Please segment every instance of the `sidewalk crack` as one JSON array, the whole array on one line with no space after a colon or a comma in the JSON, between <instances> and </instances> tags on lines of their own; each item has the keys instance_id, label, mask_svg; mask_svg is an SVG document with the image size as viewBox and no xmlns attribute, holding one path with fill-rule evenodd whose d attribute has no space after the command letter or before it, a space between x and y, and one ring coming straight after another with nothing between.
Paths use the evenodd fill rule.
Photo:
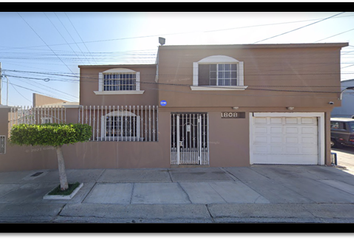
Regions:
<instances>
[{"instance_id":1,"label":"sidewalk crack","mask_svg":"<svg viewBox=\"0 0 354 240\"><path fill-rule=\"evenodd\" d=\"M130 198L129 203L130 204L132 204L133 197L134 195L135 183L132 183L132 189Z\"/></svg>"},{"instance_id":2,"label":"sidewalk crack","mask_svg":"<svg viewBox=\"0 0 354 240\"><path fill-rule=\"evenodd\" d=\"M179 188L185 193L187 198L189 202L193 204L193 203L190 198L188 194L179 182L176 182Z\"/></svg>"},{"instance_id":3,"label":"sidewalk crack","mask_svg":"<svg viewBox=\"0 0 354 240\"><path fill-rule=\"evenodd\" d=\"M209 215L211 219L212 223L215 223L215 221L211 213L209 208L209 204L207 204L205 205Z\"/></svg>"}]
</instances>

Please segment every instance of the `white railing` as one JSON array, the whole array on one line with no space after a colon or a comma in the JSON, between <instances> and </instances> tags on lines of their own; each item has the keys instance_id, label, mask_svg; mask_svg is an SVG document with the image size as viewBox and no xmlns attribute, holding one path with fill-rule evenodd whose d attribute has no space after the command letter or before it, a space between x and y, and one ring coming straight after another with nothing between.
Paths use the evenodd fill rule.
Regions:
<instances>
[{"instance_id":1,"label":"white railing","mask_svg":"<svg viewBox=\"0 0 354 240\"><path fill-rule=\"evenodd\" d=\"M88 124L92 127L92 134L91 141L136 141L151 142L158 141L158 106L134 105L124 106L79 106L77 111L70 111L70 114L75 114L76 116L70 116L70 119L75 119L77 116L77 122ZM67 115L66 108L62 106L48 107L37 107L19 106L17 107L11 107L9 115L9 131L16 124L33 124L56 123L66 123Z\"/></svg>"},{"instance_id":2,"label":"white railing","mask_svg":"<svg viewBox=\"0 0 354 240\"><path fill-rule=\"evenodd\" d=\"M91 141L138 141L151 142L158 141L158 106L128 105L123 106L80 106L78 118L78 122L88 124L92 127L92 134Z\"/></svg>"},{"instance_id":3,"label":"white railing","mask_svg":"<svg viewBox=\"0 0 354 240\"><path fill-rule=\"evenodd\" d=\"M66 109L62 106L40 107L20 106L10 107L9 118L9 129L11 130L12 126L16 124L34 124L55 123L66 123Z\"/></svg>"}]
</instances>

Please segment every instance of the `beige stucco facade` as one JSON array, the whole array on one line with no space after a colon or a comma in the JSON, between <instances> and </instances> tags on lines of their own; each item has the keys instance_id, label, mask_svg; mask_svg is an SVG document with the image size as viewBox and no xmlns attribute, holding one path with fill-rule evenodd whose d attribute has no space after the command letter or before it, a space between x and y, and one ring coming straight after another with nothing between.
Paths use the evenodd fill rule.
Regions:
<instances>
[{"instance_id":1,"label":"beige stucco facade","mask_svg":"<svg viewBox=\"0 0 354 240\"><path fill-rule=\"evenodd\" d=\"M330 114L333 108L340 106L340 50L348 43L336 43L320 44L255 44L199 46L159 46L156 64L140 65L114 65L80 66L80 105L91 106L157 105L158 109L157 141L145 142L122 142L94 141L64 146L64 157L68 168L164 168L175 166L172 162L172 145L175 140L172 126L176 120L171 116L180 115L181 119L187 113L185 120L180 120L179 131L184 131L185 136L180 137L188 139L182 145L193 141L192 136L199 134L206 142L194 145L200 147L203 143L208 157L205 166L218 167L228 167L249 166L255 149L254 140L255 119L258 113L268 113L283 121L290 117L299 120L315 119L316 149L317 165L330 165ZM6 154L0 155L0 171L48 168L56 168L55 150L47 148L8 146ZM238 72L242 71L242 86L230 87L199 86L197 80L198 64L205 64L206 59L233 59L239 66ZM140 91L133 94L105 93L99 91L99 74L111 69L129 69L140 74ZM67 121L72 122L78 121L77 109L71 107L67 112ZM202 113L207 117L198 119L198 125L188 122L193 117L197 118ZM0 135L5 134L8 130L2 127L5 120L2 116L0 123ZM239 113L241 117L234 117L233 113ZM232 117L222 117L228 113ZM182 151L176 156L181 156ZM292 164L298 164L295 160Z\"/></svg>"}]
</instances>

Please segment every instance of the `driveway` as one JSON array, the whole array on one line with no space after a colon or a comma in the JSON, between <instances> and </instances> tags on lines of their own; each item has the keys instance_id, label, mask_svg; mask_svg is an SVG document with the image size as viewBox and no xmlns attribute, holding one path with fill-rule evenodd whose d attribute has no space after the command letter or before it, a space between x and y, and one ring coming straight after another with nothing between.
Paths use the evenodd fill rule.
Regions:
<instances>
[{"instance_id":1,"label":"driveway","mask_svg":"<svg viewBox=\"0 0 354 240\"><path fill-rule=\"evenodd\" d=\"M354 173L354 147L344 147L342 148L332 148L331 152L333 152L337 154L337 161L338 167L342 167L343 169Z\"/></svg>"}]
</instances>

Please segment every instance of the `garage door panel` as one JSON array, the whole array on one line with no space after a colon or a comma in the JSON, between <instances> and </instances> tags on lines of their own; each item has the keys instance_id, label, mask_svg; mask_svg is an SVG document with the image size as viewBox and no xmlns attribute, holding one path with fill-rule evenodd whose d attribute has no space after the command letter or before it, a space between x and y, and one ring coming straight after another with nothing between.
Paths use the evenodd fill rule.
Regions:
<instances>
[{"instance_id":1,"label":"garage door panel","mask_svg":"<svg viewBox=\"0 0 354 240\"><path fill-rule=\"evenodd\" d=\"M288 124L298 124L298 118L287 118L289 117L285 118L285 123Z\"/></svg>"},{"instance_id":2,"label":"garage door panel","mask_svg":"<svg viewBox=\"0 0 354 240\"><path fill-rule=\"evenodd\" d=\"M314 127L302 127L301 129L301 133L306 134L315 134L317 131L318 130Z\"/></svg>"},{"instance_id":3,"label":"garage door panel","mask_svg":"<svg viewBox=\"0 0 354 240\"><path fill-rule=\"evenodd\" d=\"M267 143L268 141L268 137L266 136L258 136L256 140L255 138L255 143Z\"/></svg>"},{"instance_id":4,"label":"garage door panel","mask_svg":"<svg viewBox=\"0 0 354 240\"><path fill-rule=\"evenodd\" d=\"M315 118L302 117L301 119L301 123L304 124L310 124L317 125L317 119Z\"/></svg>"},{"instance_id":5,"label":"garage door panel","mask_svg":"<svg viewBox=\"0 0 354 240\"><path fill-rule=\"evenodd\" d=\"M270 138L270 142L273 143L282 143L283 141L283 137L281 136L271 136Z\"/></svg>"},{"instance_id":6,"label":"garage door panel","mask_svg":"<svg viewBox=\"0 0 354 240\"><path fill-rule=\"evenodd\" d=\"M254 152L256 154L262 153L260 154L268 153L269 151L269 147L266 145L261 146L263 145L254 145L256 146Z\"/></svg>"},{"instance_id":7,"label":"garage door panel","mask_svg":"<svg viewBox=\"0 0 354 240\"><path fill-rule=\"evenodd\" d=\"M286 143L298 143L299 141L298 142L298 137L297 136L295 137L286 137Z\"/></svg>"},{"instance_id":8,"label":"garage door panel","mask_svg":"<svg viewBox=\"0 0 354 240\"><path fill-rule=\"evenodd\" d=\"M298 134L299 132L299 131L298 127L285 127L285 133L290 134Z\"/></svg>"},{"instance_id":9,"label":"garage door panel","mask_svg":"<svg viewBox=\"0 0 354 240\"><path fill-rule=\"evenodd\" d=\"M267 133L267 127L255 127L255 133Z\"/></svg>"},{"instance_id":10,"label":"garage door panel","mask_svg":"<svg viewBox=\"0 0 354 240\"><path fill-rule=\"evenodd\" d=\"M256 118L255 119L255 123L267 123L267 118L258 117Z\"/></svg>"},{"instance_id":11,"label":"garage door panel","mask_svg":"<svg viewBox=\"0 0 354 240\"><path fill-rule=\"evenodd\" d=\"M282 127L270 127L270 133L276 133L274 134L279 133L281 134L282 132Z\"/></svg>"},{"instance_id":12,"label":"garage door panel","mask_svg":"<svg viewBox=\"0 0 354 240\"><path fill-rule=\"evenodd\" d=\"M255 163L260 164L295 164L312 165L316 165L317 163L317 154L315 155L308 155L310 154L302 155L296 155L281 154L272 156L259 155L255 155L253 156L254 160Z\"/></svg>"},{"instance_id":13,"label":"garage door panel","mask_svg":"<svg viewBox=\"0 0 354 240\"><path fill-rule=\"evenodd\" d=\"M284 152L283 148L275 145L273 145L272 147L271 145L271 149L270 153L273 154L279 154Z\"/></svg>"},{"instance_id":14,"label":"garage door panel","mask_svg":"<svg viewBox=\"0 0 354 240\"><path fill-rule=\"evenodd\" d=\"M317 164L318 158L318 142L317 117L255 117L253 123L253 130L252 163L259 164Z\"/></svg>"},{"instance_id":15,"label":"garage door panel","mask_svg":"<svg viewBox=\"0 0 354 240\"><path fill-rule=\"evenodd\" d=\"M300 148L296 146L286 146L285 150L286 149L285 153L286 151L286 154L300 154L301 152L300 153Z\"/></svg>"},{"instance_id":16,"label":"garage door panel","mask_svg":"<svg viewBox=\"0 0 354 240\"><path fill-rule=\"evenodd\" d=\"M301 137L301 143L306 144L310 144L314 145L317 144L317 138L310 136L309 137L303 136L305 137Z\"/></svg>"},{"instance_id":17,"label":"garage door panel","mask_svg":"<svg viewBox=\"0 0 354 240\"><path fill-rule=\"evenodd\" d=\"M312 147L303 147L302 149L302 153L305 154L317 154L317 151Z\"/></svg>"},{"instance_id":18,"label":"garage door panel","mask_svg":"<svg viewBox=\"0 0 354 240\"><path fill-rule=\"evenodd\" d=\"M281 124L282 122L282 118L278 118L274 117L275 118L270 118L270 123L273 124Z\"/></svg>"}]
</instances>

